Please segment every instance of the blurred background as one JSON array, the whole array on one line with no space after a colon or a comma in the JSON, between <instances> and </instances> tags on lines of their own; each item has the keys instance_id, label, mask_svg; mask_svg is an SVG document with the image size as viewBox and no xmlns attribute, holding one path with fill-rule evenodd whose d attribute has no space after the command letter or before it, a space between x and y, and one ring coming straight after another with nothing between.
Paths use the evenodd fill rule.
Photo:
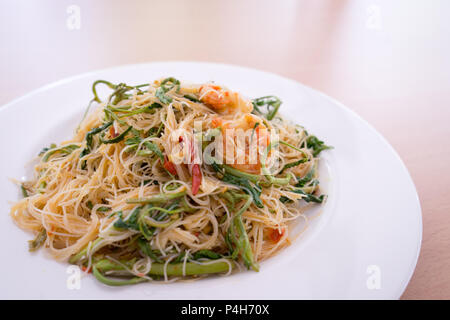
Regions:
<instances>
[{"instance_id":1,"label":"blurred background","mask_svg":"<svg viewBox=\"0 0 450 320\"><path fill-rule=\"evenodd\" d=\"M216 0L168 0L162 1L126 0L0 0L0 106L38 87L69 76L117 65L170 60L187 60L217 62L246 66L276 73L296 80L332 96L362 116L386 137L403 159L417 187L423 210L424 231L422 249L416 271L402 299L450 299L450 172L448 168L450 128L450 1L446 0L266 0Z\"/></svg>"}]
</instances>

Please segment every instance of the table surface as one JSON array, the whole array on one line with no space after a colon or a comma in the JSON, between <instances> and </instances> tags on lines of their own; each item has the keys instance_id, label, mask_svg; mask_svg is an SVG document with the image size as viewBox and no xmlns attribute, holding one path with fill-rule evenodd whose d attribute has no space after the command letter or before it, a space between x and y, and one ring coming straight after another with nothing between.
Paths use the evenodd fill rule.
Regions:
<instances>
[{"instance_id":1,"label":"table surface","mask_svg":"<svg viewBox=\"0 0 450 320\"><path fill-rule=\"evenodd\" d=\"M179 1L116 1L104 0L52 1L48 0L32 1L2 0L0 4L0 87L0 106L42 85L76 74L117 65L166 60L188 60L217 62L241 65L273 72L296 80L336 98L363 117L385 136L400 155L410 172L417 188L423 211L423 243L417 267L402 299L450 299L450 172L448 168L450 128L450 21L448 17L450 1L372 0L349 0L213 1L209 0Z\"/></svg>"}]
</instances>

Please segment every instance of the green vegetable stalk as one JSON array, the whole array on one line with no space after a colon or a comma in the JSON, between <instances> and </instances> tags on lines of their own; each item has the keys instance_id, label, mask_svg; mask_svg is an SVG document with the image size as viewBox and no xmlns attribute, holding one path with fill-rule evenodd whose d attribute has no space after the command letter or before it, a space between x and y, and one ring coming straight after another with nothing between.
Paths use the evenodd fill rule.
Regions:
<instances>
[{"instance_id":1,"label":"green vegetable stalk","mask_svg":"<svg viewBox=\"0 0 450 320\"><path fill-rule=\"evenodd\" d=\"M75 264L82 260L86 258L87 251L89 246L89 242L81 251L74 255L69 259L69 263L74 264ZM98 238L92 242L92 244L91 248L95 247L101 240L103 240L102 238Z\"/></svg>"},{"instance_id":2,"label":"green vegetable stalk","mask_svg":"<svg viewBox=\"0 0 450 320\"><path fill-rule=\"evenodd\" d=\"M45 242L47 238L47 233L45 228L43 228L37 235L34 240L32 240L28 241L29 247L29 251L35 251L41 247Z\"/></svg>"},{"instance_id":3,"label":"green vegetable stalk","mask_svg":"<svg viewBox=\"0 0 450 320\"><path fill-rule=\"evenodd\" d=\"M246 201L239 211L235 214L231 221L231 223L227 233L228 244L232 253L232 258L236 258L239 253L248 269L251 267L254 271L259 271L259 265L254 261L253 254L246 230L242 220L242 215L249 207L253 201L251 195L245 195Z\"/></svg>"},{"instance_id":4,"label":"green vegetable stalk","mask_svg":"<svg viewBox=\"0 0 450 320\"><path fill-rule=\"evenodd\" d=\"M278 111L282 103L280 99L274 96L264 96L266 97L262 97L254 99L253 102L254 109L256 113L263 114L265 115L266 119L270 121L274 118ZM267 109L267 113L265 114L261 111L260 107L261 107L265 105Z\"/></svg>"},{"instance_id":5,"label":"green vegetable stalk","mask_svg":"<svg viewBox=\"0 0 450 320\"><path fill-rule=\"evenodd\" d=\"M184 276L182 275L190 276L206 274L223 273L229 271L230 267L234 269L234 263L231 259L227 262L223 261L216 261L205 264L200 264L193 262L186 262L185 266L181 263L169 264L165 265L164 263L152 263L151 269L147 275L150 276L164 276L164 269L166 269L167 276ZM93 273L97 280L107 285L116 286L135 284L146 281L146 278L138 277L134 277L130 279L122 280L114 279L104 276L105 271L121 271L126 270L125 267L107 259L103 259L94 264L93 269ZM130 263L124 262L127 268L133 267ZM183 275L183 268L185 269L185 273Z\"/></svg>"}]
</instances>

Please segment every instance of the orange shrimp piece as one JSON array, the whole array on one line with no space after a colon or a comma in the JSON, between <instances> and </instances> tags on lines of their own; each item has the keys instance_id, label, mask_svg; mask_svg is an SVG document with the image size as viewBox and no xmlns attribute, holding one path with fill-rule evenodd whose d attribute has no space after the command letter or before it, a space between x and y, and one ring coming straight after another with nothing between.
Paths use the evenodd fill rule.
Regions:
<instances>
[{"instance_id":1,"label":"orange shrimp piece","mask_svg":"<svg viewBox=\"0 0 450 320\"><path fill-rule=\"evenodd\" d=\"M209 107L214 110L218 112L225 113L233 113L238 110L244 113L249 113L253 110L253 106L250 100L244 99L239 93L224 89L219 86L210 84L206 84L201 86L199 91L200 95L200 100Z\"/></svg>"},{"instance_id":2,"label":"orange shrimp piece","mask_svg":"<svg viewBox=\"0 0 450 320\"><path fill-rule=\"evenodd\" d=\"M223 150L225 163L239 170L249 173L259 174L261 169L260 157L261 153L265 151L270 142L269 133L266 127L258 117L250 114L246 114L239 119L231 121L225 121L220 118L213 118L211 124L214 128L221 127L223 136ZM234 157L234 161L230 163L227 157L227 151L231 153ZM245 144L238 146L238 141ZM241 158L237 156L240 150ZM229 129L234 129L234 131L227 130ZM227 145L231 149L227 149ZM242 154L242 150L244 150L244 154ZM245 136L238 136L241 134Z\"/></svg>"},{"instance_id":3,"label":"orange shrimp piece","mask_svg":"<svg viewBox=\"0 0 450 320\"><path fill-rule=\"evenodd\" d=\"M222 126L223 122L222 119L216 117L212 119L211 124L213 128L217 128Z\"/></svg>"}]
</instances>

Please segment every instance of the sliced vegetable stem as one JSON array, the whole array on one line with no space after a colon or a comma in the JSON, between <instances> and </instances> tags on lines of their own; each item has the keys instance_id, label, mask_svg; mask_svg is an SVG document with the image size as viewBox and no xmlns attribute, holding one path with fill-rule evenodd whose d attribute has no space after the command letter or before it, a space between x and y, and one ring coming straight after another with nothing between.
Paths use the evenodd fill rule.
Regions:
<instances>
[{"instance_id":1,"label":"sliced vegetable stem","mask_svg":"<svg viewBox=\"0 0 450 320\"><path fill-rule=\"evenodd\" d=\"M47 238L47 233L45 228L42 228L42 229L37 235L34 240L32 240L28 241L29 247L29 251L35 251L41 247L45 242Z\"/></svg>"},{"instance_id":2,"label":"sliced vegetable stem","mask_svg":"<svg viewBox=\"0 0 450 320\"><path fill-rule=\"evenodd\" d=\"M81 260L85 258L86 258L87 251L89 246L89 242L81 251L74 255L69 259L69 263L73 264L77 263ZM99 237L100 238L98 238L92 242L91 248L93 248L103 239Z\"/></svg>"},{"instance_id":3,"label":"sliced vegetable stem","mask_svg":"<svg viewBox=\"0 0 450 320\"><path fill-rule=\"evenodd\" d=\"M96 265L94 265L93 270L93 274L97 280L107 285L112 286L122 286L136 284L148 281L148 279L141 277L134 277L130 279L124 280L113 279L105 276L98 270Z\"/></svg>"},{"instance_id":4,"label":"sliced vegetable stem","mask_svg":"<svg viewBox=\"0 0 450 320\"><path fill-rule=\"evenodd\" d=\"M242 215L250 206L253 201L251 195L246 195L247 200L237 213L233 216L231 224L227 233L232 242L234 242L235 248L232 253L232 257L236 257L239 252L245 264L249 269L250 267L255 271L259 271L259 266L254 260L253 254L249 239L242 220ZM236 232L240 236L236 238Z\"/></svg>"}]
</instances>

